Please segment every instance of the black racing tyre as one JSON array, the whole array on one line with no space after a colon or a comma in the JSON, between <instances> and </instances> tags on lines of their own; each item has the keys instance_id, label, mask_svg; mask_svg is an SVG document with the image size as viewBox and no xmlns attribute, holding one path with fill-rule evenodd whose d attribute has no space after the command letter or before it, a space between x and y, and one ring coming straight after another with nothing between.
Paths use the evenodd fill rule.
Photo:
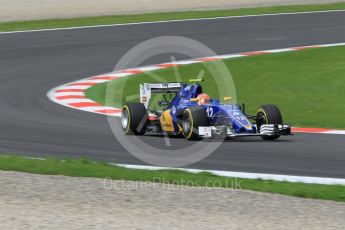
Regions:
<instances>
[{"instance_id":1,"label":"black racing tyre","mask_svg":"<svg viewBox=\"0 0 345 230\"><path fill-rule=\"evenodd\" d=\"M130 102L132 103L128 103L123 107L121 117L121 125L123 130L125 134L130 135L141 135L145 134L146 123L148 119L148 113L144 105L144 104L136 102Z\"/></svg>"},{"instance_id":2,"label":"black racing tyre","mask_svg":"<svg viewBox=\"0 0 345 230\"><path fill-rule=\"evenodd\" d=\"M262 124L283 124L283 121L281 113L278 107L274 105L263 105L259 107L257 112L256 123L259 130ZM263 136L262 139L267 140L275 140L279 138L281 136L279 135L276 135L272 136Z\"/></svg>"},{"instance_id":3,"label":"black racing tyre","mask_svg":"<svg viewBox=\"0 0 345 230\"><path fill-rule=\"evenodd\" d=\"M191 107L186 109L183 114L182 125L182 130L184 137L188 140L196 140L200 139L200 138L198 134L198 127L201 126L209 126L209 120L207 116L206 111L200 106L194 106L196 107Z\"/></svg>"}]
</instances>

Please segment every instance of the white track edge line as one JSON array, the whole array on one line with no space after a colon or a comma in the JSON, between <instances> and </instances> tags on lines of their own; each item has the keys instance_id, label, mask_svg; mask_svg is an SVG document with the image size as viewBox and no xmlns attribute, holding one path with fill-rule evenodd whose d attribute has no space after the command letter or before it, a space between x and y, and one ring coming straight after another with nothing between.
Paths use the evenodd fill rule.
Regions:
<instances>
[{"instance_id":1,"label":"white track edge line","mask_svg":"<svg viewBox=\"0 0 345 230\"><path fill-rule=\"evenodd\" d=\"M122 167L130 169L156 170L179 170L191 173L197 173L206 172L210 173L214 175L228 177L248 179L259 179L268 180L292 182L296 183L301 182L299 183L313 184L336 185L345 185L345 179L335 178L314 177L308 176L296 176L288 175L270 174L256 173L236 172L232 171L210 170L194 169L184 168L162 167L155 166L135 165L122 164L118 164L110 163L113 165Z\"/></svg>"},{"instance_id":2,"label":"white track edge line","mask_svg":"<svg viewBox=\"0 0 345 230\"><path fill-rule=\"evenodd\" d=\"M121 26L140 25L149 24L162 23L166 23L190 21L216 20L222 19L243 18L273 16L287 15L310 14L324 13L341 12L345 12L345 9L341 9L337 10L327 10L309 11L295 12L279 13L257 14L244 15L234 16L209 17L201 18L193 18L169 20L153 21L144 22L126 23L113 24L93 25L88 26L66 27L54 28L46 29L28 30L16 31L0 32L0 35L7 34L23 33L36 32L54 31L63 30L71 30L84 29L93 28L112 27Z\"/></svg>"}]
</instances>

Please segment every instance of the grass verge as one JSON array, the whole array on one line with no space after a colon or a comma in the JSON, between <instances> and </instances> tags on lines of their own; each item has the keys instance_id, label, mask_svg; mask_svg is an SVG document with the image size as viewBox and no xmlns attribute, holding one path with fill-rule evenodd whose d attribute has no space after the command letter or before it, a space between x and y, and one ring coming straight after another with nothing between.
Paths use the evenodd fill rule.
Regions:
<instances>
[{"instance_id":1,"label":"grass verge","mask_svg":"<svg viewBox=\"0 0 345 230\"><path fill-rule=\"evenodd\" d=\"M272 181L253 179L232 178L216 176L209 173L204 172L196 174L184 172L179 170L160 170L156 171L129 169L111 165L104 162L92 162L84 159L78 160L62 160L50 158L45 160L31 159L16 156L0 155L0 170L7 171L15 171L39 174L56 175L63 175L77 177L111 178L115 180L145 181L148 182L161 182L192 186L204 186L243 189L264 192L273 193L306 198L322 199L345 202L345 186L339 185L323 185ZM234 186L236 180L236 188Z\"/></svg>"},{"instance_id":2,"label":"grass verge","mask_svg":"<svg viewBox=\"0 0 345 230\"><path fill-rule=\"evenodd\" d=\"M35 20L29 21L17 21L0 23L0 31L4 32L7 31L30 30L43 29L60 28L84 26L100 25L119 24L124 23L147 22L168 20L189 19L212 17L234 16L249 15L254 15L276 13L304 12L311 11L338 10L345 9L345 3L341 2L340 3L309 5L303 5L281 6L271 7L249 8L228 10L206 11L171 12L165 13L153 13L133 15L100 16L96 17L89 17L66 19Z\"/></svg>"},{"instance_id":3,"label":"grass verge","mask_svg":"<svg viewBox=\"0 0 345 230\"><path fill-rule=\"evenodd\" d=\"M254 114L258 106L264 104L275 104L279 106L283 114L285 122L295 125L293 126L335 128L345 128L345 121L342 116L345 112L345 98L342 94L345 90L345 46L339 46L298 51L255 56L242 58L230 59L224 61L227 67L231 71L237 92L237 101L246 103L247 113ZM143 82L155 82L151 75L146 73L131 77L119 79L108 83L98 84L86 91L87 97L104 104L106 93L114 93L110 96L115 99L109 105L121 107L129 95L139 94L139 84ZM183 82L197 75L203 70L205 73L204 77L206 81L203 85L204 91L214 97L230 96L222 95L223 91L218 89L216 82L217 76L212 76L209 70L214 63L208 62L203 64L184 65L177 68ZM172 68L161 70L153 72L167 81L176 81L175 70ZM123 96L122 92L127 92Z\"/></svg>"}]
</instances>

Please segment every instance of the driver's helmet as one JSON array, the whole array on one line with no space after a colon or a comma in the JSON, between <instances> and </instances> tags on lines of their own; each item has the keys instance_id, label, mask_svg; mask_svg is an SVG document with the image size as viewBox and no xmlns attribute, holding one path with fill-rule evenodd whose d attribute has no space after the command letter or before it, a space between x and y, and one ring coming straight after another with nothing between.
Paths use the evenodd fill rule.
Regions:
<instances>
[{"instance_id":1,"label":"driver's helmet","mask_svg":"<svg viewBox=\"0 0 345 230\"><path fill-rule=\"evenodd\" d=\"M200 100L198 100L198 105L202 105L209 104L211 100L210 96L208 94L202 93L200 94L196 97Z\"/></svg>"}]
</instances>

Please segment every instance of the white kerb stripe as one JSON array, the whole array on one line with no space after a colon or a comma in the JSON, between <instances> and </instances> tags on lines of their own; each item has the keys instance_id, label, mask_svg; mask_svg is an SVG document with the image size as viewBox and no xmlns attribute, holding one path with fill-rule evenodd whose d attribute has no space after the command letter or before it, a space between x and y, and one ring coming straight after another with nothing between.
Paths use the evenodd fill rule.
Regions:
<instances>
[{"instance_id":1,"label":"white kerb stripe","mask_svg":"<svg viewBox=\"0 0 345 230\"><path fill-rule=\"evenodd\" d=\"M291 48L288 48L284 49L276 49L268 50L265 52L272 53L278 53L282 52L295 51L295 50Z\"/></svg>"},{"instance_id":2,"label":"white kerb stripe","mask_svg":"<svg viewBox=\"0 0 345 230\"><path fill-rule=\"evenodd\" d=\"M89 102L87 103L91 102L95 102L89 99L85 98L86 99L56 99L62 103L66 104L73 103L78 103Z\"/></svg>"},{"instance_id":3,"label":"white kerb stripe","mask_svg":"<svg viewBox=\"0 0 345 230\"><path fill-rule=\"evenodd\" d=\"M334 134L337 135L335 134L341 135L345 135L345 130L333 130L329 131L325 131L320 133L329 134Z\"/></svg>"},{"instance_id":4,"label":"white kerb stripe","mask_svg":"<svg viewBox=\"0 0 345 230\"><path fill-rule=\"evenodd\" d=\"M67 85L62 88L60 89L63 90L69 90L67 89L71 90L78 89L76 90L82 89L86 89L90 87L91 86L76 85L75 87L74 85L70 86Z\"/></svg>"},{"instance_id":5,"label":"white kerb stripe","mask_svg":"<svg viewBox=\"0 0 345 230\"><path fill-rule=\"evenodd\" d=\"M55 97L64 96L84 96L84 92L54 92L53 94Z\"/></svg>"}]
</instances>

